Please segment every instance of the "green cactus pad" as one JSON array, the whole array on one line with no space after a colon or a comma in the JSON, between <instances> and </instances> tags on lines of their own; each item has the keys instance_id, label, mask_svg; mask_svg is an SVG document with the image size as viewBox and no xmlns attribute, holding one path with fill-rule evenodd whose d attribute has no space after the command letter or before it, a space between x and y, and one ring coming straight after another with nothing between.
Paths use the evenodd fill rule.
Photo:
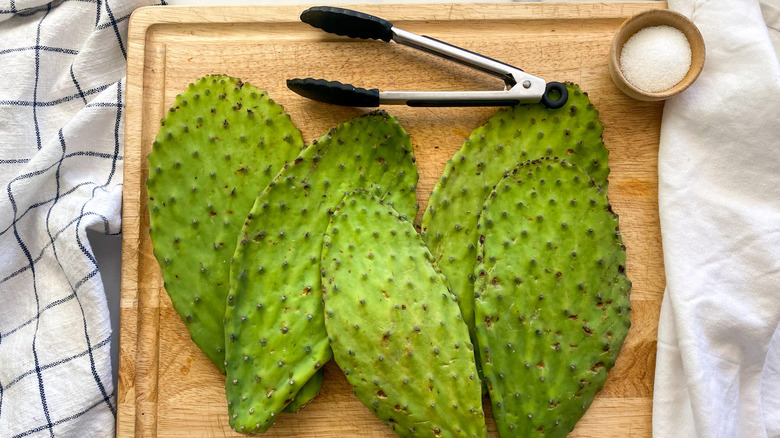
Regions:
<instances>
[{"instance_id":1,"label":"green cactus pad","mask_svg":"<svg viewBox=\"0 0 780 438\"><path fill-rule=\"evenodd\" d=\"M480 347L480 358L500 436L529 436L564 437L572 430L604 383L609 369L613 366L629 329L630 283L625 274L625 250L618 229L618 218L612 211L604 192L577 166L550 157L520 165L497 184L487 200L478 225L478 263L475 269L477 297L475 303L476 329Z\"/></svg>"},{"instance_id":2,"label":"green cactus pad","mask_svg":"<svg viewBox=\"0 0 780 438\"><path fill-rule=\"evenodd\" d=\"M289 413L298 413L305 407L319 394L323 380L323 372L321 368L310 378L298 392L290 403L284 408L282 412Z\"/></svg>"},{"instance_id":3,"label":"green cactus pad","mask_svg":"<svg viewBox=\"0 0 780 438\"><path fill-rule=\"evenodd\" d=\"M238 234L259 190L263 189L283 167L286 161L291 161L299 154L303 146L301 134L281 107L260 90L235 78L224 76L207 76L191 84L184 93L176 97L175 104L161 121L161 127L149 157L149 176L147 183L150 232L155 255L161 267L166 289L176 310L184 321L198 347L224 372L224 335L223 322L226 298L229 288L229 261L235 249Z\"/></svg>"},{"instance_id":4,"label":"green cactus pad","mask_svg":"<svg viewBox=\"0 0 780 438\"><path fill-rule=\"evenodd\" d=\"M228 296L225 320L227 371L226 389L231 426L242 433L264 432L272 425L277 415L301 388L332 356L323 320L320 284L320 259L323 237L332 213L347 192L363 188L371 192L409 217L414 217L417 211L415 188L418 176L409 137L395 118L383 112L376 112L339 125L306 149L280 173L264 192L259 195L245 222L231 268L231 290Z\"/></svg>"},{"instance_id":5,"label":"green cactus pad","mask_svg":"<svg viewBox=\"0 0 780 438\"><path fill-rule=\"evenodd\" d=\"M462 147L448 162L443 174L432 191L427 209L422 219L423 238L442 271L446 275L453 292L458 297L462 313L474 339L473 287L474 281L472 275L476 257L476 225L483 205L493 186L519 163L544 156L558 156L583 167L599 185L606 188L609 170L607 166L608 152L601 138L603 127L598 119L598 114L584 92L577 85L566 83L570 98L566 105L555 111L538 104L521 105L500 110L482 126L474 130Z\"/></svg>"},{"instance_id":6,"label":"green cactus pad","mask_svg":"<svg viewBox=\"0 0 780 438\"><path fill-rule=\"evenodd\" d=\"M461 437L485 437L486 431L481 402L481 389L467 327L462 320L456 298L450 292L443 276L434 266L431 255L409 221L387 204L365 194L357 193L345 199L334 214L326 235L322 256L322 288L326 325L335 359L362 402L400 436Z\"/></svg>"}]
</instances>

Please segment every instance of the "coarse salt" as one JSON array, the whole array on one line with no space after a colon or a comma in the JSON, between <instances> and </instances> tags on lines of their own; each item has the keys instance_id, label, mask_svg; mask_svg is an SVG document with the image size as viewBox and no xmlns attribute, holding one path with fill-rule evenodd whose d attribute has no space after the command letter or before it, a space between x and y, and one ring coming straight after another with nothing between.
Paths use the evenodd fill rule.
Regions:
<instances>
[{"instance_id":1,"label":"coarse salt","mask_svg":"<svg viewBox=\"0 0 780 438\"><path fill-rule=\"evenodd\" d=\"M622 73L629 82L636 87L646 92L657 92L667 90L679 83L686 75L691 65L691 49L689 41L681 31L671 26L662 25L642 29L628 39L623 46L620 58L620 65Z\"/></svg>"}]
</instances>

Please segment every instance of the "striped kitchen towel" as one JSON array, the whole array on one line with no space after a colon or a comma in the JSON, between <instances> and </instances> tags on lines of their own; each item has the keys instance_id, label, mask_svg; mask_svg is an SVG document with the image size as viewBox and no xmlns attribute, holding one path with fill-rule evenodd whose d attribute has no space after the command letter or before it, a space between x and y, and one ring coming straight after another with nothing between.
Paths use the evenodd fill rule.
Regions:
<instances>
[{"instance_id":1,"label":"striped kitchen towel","mask_svg":"<svg viewBox=\"0 0 780 438\"><path fill-rule=\"evenodd\" d=\"M112 335L106 300L97 264L86 235L87 228L108 234L120 234L127 26L131 12L139 6L154 4L155 0L0 0L0 187L5 188L0 196L0 437L44 436L113 437L116 418L116 398L111 376L110 341Z\"/></svg>"}]
</instances>

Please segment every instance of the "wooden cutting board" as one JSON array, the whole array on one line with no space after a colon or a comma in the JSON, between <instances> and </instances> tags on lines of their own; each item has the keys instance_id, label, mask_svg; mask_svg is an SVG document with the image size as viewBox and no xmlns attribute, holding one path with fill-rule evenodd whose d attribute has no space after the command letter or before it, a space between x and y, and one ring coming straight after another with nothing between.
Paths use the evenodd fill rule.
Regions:
<instances>
[{"instance_id":1,"label":"wooden cutting board","mask_svg":"<svg viewBox=\"0 0 780 438\"><path fill-rule=\"evenodd\" d=\"M148 169L146 158L161 119L177 93L204 74L222 73L237 76L266 91L286 108L308 143L339 123L366 112L362 109L336 107L303 99L285 88L285 78L320 77L383 90L454 90L499 89L503 84L486 75L403 46L337 37L298 22L303 7L249 7L155 7L138 9L131 17L128 46L126 141L124 156L123 236L118 424L117 436L230 436L222 375L196 347L165 293L148 234L145 181ZM604 140L611 152L609 197L620 218L621 231L628 250L627 272L632 282L632 328L608 381L571 436L581 437L645 437L651 435L651 410L658 316L665 284L657 203L657 159L662 103L635 102L619 92L610 79L607 66L608 47L615 31L626 18L642 10L667 7L663 2L645 3L547 3L432 5L376 5L352 7L390 20L400 28L440 39L520 67L549 81L574 81L587 90L605 125ZM336 366L331 362L325 369L325 381L320 396L300 414L281 414L267 437L388 437L394 434L359 402ZM417 195L423 212L430 192L447 162L471 131L485 121L496 109L440 108L411 108L385 107L398 118L410 134L418 160L420 178ZM488 420L490 435L496 437L493 419Z\"/></svg>"}]
</instances>

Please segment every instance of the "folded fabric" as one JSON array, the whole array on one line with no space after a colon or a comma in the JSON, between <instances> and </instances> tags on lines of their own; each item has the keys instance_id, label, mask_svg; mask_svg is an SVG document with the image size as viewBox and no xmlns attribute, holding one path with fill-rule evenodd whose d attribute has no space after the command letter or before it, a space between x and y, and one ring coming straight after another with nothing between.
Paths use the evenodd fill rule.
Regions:
<instances>
[{"instance_id":1,"label":"folded fabric","mask_svg":"<svg viewBox=\"0 0 780 438\"><path fill-rule=\"evenodd\" d=\"M767 28L756 0L669 0L669 7L690 17L702 32L707 49L705 67L697 82L680 95L667 101L664 108L659 156L659 204L667 285L659 325L653 416L654 437L780 437L780 235L780 64L769 34L776 31L778 22Z\"/></svg>"},{"instance_id":2,"label":"folded fabric","mask_svg":"<svg viewBox=\"0 0 780 438\"><path fill-rule=\"evenodd\" d=\"M0 409L0 437L21 436L53 436L106 437L115 435L116 399L112 381L110 354L111 326L101 279L86 234L87 228L108 234L120 233L123 144L123 129L127 25L130 13L139 6L152 4L153 0L12 0L0 2L0 184L4 189L0 201Z\"/></svg>"}]
</instances>

